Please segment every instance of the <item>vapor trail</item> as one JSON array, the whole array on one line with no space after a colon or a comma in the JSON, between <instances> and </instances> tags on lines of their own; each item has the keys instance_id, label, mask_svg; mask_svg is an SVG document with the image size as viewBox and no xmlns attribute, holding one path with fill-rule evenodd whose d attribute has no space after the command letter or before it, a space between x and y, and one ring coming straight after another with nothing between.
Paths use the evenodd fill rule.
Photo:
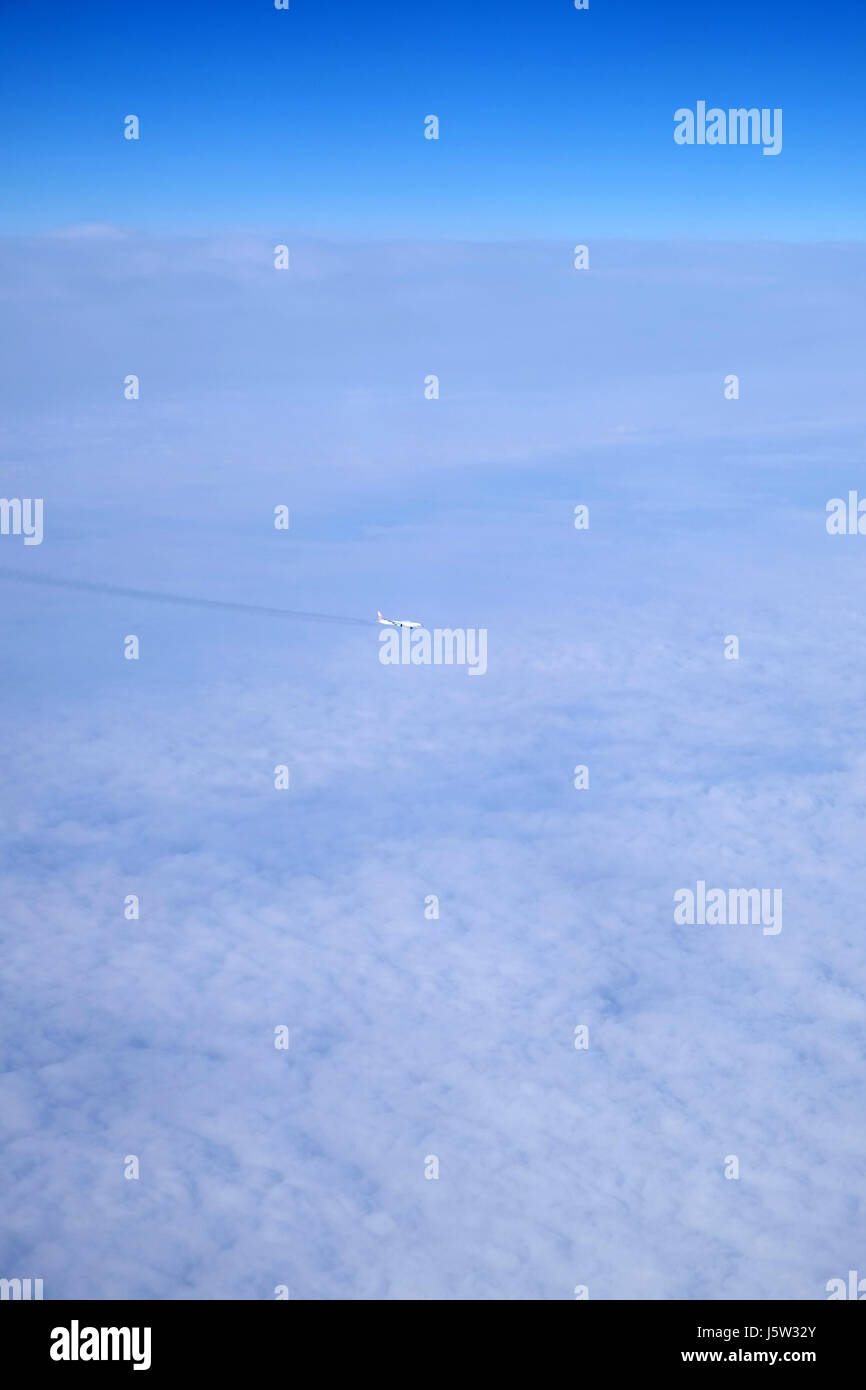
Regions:
<instances>
[{"instance_id":1,"label":"vapor trail","mask_svg":"<svg viewBox=\"0 0 866 1390\"><path fill-rule=\"evenodd\" d=\"M294 619L369 627L373 620L272 607L254 604L173 594L110 584L103 584L80 580L59 578L0 567L0 578L49 587L93 593L102 596L121 597L218 610L226 610Z\"/></svg>"}]
</instances>

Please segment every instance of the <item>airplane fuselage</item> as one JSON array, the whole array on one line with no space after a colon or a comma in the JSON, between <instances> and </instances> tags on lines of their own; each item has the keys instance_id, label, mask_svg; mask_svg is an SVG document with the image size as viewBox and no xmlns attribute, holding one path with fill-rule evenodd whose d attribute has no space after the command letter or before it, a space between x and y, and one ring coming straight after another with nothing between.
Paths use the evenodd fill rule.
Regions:
<instances>
[{"instance_id":1,"label":"airplane fuselage","mask_svg":"<svg viewBox=\"0 0 866 1390\"><path fill-rule=\"evenodd\" d=\"M408 629L421 628L421 623L409 620L399 620L387 619L379 612L377 616L380 624L385 625Z\"/></svg>"}]
</instances>

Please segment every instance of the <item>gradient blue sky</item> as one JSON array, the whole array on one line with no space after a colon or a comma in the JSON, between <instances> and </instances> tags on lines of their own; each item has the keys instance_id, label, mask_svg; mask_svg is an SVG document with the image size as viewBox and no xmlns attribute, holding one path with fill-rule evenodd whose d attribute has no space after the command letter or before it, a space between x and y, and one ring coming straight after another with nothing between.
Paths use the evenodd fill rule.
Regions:
<instances>
[{"instance_id":1,"label":"gradient blue sky","mask_svg":"<svg viewBox=\"0 0 866 1390\"><path fill-rule=\"evenodd\" d=\"M294 0L289 12L239 0L235 3L54 6L9 3L3 12L2 225L20 231L100 221L163 230L217 225L345 235L562 236L854 237L863 234L866 185L860 98L866 17L855 0L820 7L802 0L737 0L715 5L594 0L589 12L576 12L568 0L359 4ZM755 148L680 148L672 142L673 110L701 99L723 106L782 107L785 143L780 157L766 158ZM142 139L135 146L121 139L121 120L130 111L142 119ZM432 112L441 118L440 141L422 139L422 117Z\"/></svg>"},{"instance_id":2,"label":"gradient blue sky","mask_svg":"<svg viewBox=\"0 0 866 1390\"><path fill-rule=\"evenodd\" d=\"M46 1297L267 1299L284 1283L296 1299L569 1299L584 1284L593 1298L826 1298L826 1281L866 1270L864 1126L866 538L827 536L826 499L866 490L860 76L863 18L855 7L622 5L327 6L295 2L289 14L243 6L6 6L4 58L0 495L45 498L44 544L0 536L0 889L4 990L0 1029L0 1277L43 1278ZM12 583L10 568L42 574L362 617L393 608L435 627L486 627L490 670L380 665L376 628L305 624ZM675 147L671 113L699 99L785 108L783 154ZM783 890L784 929L681 927L673 919L674 892L696 883ZM591 269L572 269L574 241L591 243ZM142 116L141 142L122 141L126 113ZM438 146L421 137L429 111L443 119ZM286 240L293 268L274 270L273 244ZM125 634L141 636L141 661L123 660ZM291 507L291 531L273 531L277 503ZM591 506L590 531L573 530L577 502ZM140 894L141 920L123 919L126 894ZM278 763L291 767L291 791L273 790ZM126 374L141 376L141 399L123 399ZM590 790L574 790L575 764L590 766ZM291 1029L288 1054L272 1047L278 1024ZM590 1027L589 1051L574 1050L575 1025ZM739 374L740 399L724 399L726 374ZM441 399L424 399L425 375L436 372ZM740 661L723 659L728 633L741 641Z\"/></svg>"}]
</instances>

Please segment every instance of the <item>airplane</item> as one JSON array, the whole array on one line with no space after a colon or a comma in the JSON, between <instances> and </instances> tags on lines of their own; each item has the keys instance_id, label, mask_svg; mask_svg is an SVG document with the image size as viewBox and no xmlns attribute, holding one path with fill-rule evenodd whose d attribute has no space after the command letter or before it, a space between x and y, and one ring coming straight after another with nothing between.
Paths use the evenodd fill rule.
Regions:
<instances>
[{"instance_id":1,"label":"airplane","mask_svg":"<svg viewBox=\"0 0 866 1390\"><path fill-rule=\"evenodd\" d=\"M377 615L380 624L409 629L420 628L422 625L418 622L406 620L395 620L384 618L380 610Z\"/></svg>"}]
</instances>

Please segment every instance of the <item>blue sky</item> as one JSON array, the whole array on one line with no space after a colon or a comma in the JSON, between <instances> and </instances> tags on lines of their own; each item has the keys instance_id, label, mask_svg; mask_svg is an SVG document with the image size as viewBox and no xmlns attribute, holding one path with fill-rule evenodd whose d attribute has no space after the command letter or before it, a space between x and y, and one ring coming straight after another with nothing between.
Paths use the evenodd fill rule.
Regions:
<instances>
[{"instance_id":1,"label":"blue sky","mask_svg":"<svg viewBox=\"0 0 866 1390\"><path fill-rule=\"evenodd\" d=\"M862 18L847 10L615 6L406 8L301 5L284 15L250 6L165 9L9 10L2 148L16 147L0 251L0 495L45 498L44 543L0 535L2 569L356 617L394 609L434 626L488 629L489 671L380 665L376 628L301 623L1 581L0 862L5 992L0 1037L0 1170L6 1195L0 1276L43 1278L46 1297L267 1299L284 1283L295 1299L570 1299L579 1284L595 1299L826 1298L826 1281L864 1267L863 1052L864 538L827 536L826 500L865 488L861 238L853 67ZM702 98L785 107L784 152L676 148L672 110ZM784 929L676 925L674 892L697 883L783 890ZM420 119L441 107L443 139L431 148ZM120 120L140 110L142 141L123 142ZM274 271L273 245L290 241L292 270ZM592 249L588 272L571 267L577 236ZM291 507L291 530L273 530L277 503ZM575 504L590 505L590 530L574 531ZM123 399L126 374L140 375L141 399ZM128 633L140 636L141 660L123 660ZM128 893L141 896L140 920L123 918ZM426 374L440 375L440 399L424 399ZM290 1028L289 1052L273 1049L275 1026ZM285 763L291 790L274 790L273 768ZM739 635L740 660L724 660L726 635ZM574 789L576 764L590 767L590 790Z\"/></svg>"},{"instance_id":2,"label":"blue sky","mask_svg":"<svg viewBox=\"0 0 866 1390\"><path fill-rule=\"evenodd\" d=\"M537 236L857 237L864 231L864 171L859 98L864 16L853 0L820 10L802 0L738 0L715 6L596 1L586 13L561 0L529 5L500 0L424 5L295 2L288 12L239 2L201 7L150 3L123 10L107 3L56 8L48 25L38 7L14 4L4 14L2 151L3 225L17 231L100 221L163 230L229 226L336 234L490 237ZM672 140L673 112L696 103L784 109L783 154L767 159L755 148L678 148ZM138 113L143 135L136 145L121 139L122 119ZM433 112L442 122L439 142L423 140L423 118Z\"/></svg>"}]
</instances>

